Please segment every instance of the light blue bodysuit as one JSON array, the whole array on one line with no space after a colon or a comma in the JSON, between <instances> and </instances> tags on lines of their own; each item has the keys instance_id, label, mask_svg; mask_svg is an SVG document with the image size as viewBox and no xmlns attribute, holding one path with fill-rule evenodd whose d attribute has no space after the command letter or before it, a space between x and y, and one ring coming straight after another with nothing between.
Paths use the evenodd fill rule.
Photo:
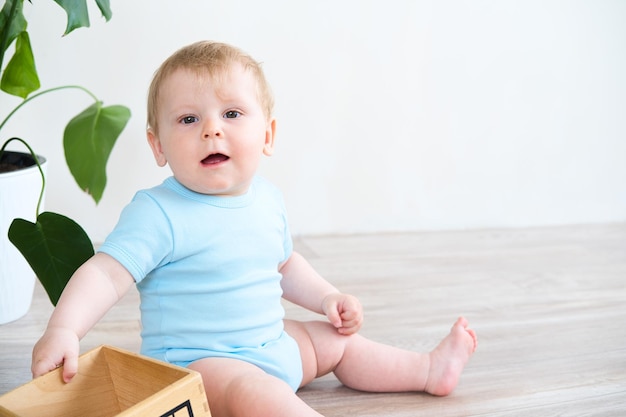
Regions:
<instances>
[{"instance_id":1,"label":"light blue bodysuit","mask_svg":"<svg viewBox=\"0 0 626 417\"><path fill-rule=\"evenodd\" d=\"M282 196L276 187L257 176L245 196L219 197L194 193L171 177L159 186L138 192L130 204L123 210L118 223L99 250L115 258L128 270L135 280L141 296L142 340L141 353L181 366L206 357L236 358L257 365L268 373L286 381L296 391L302 381L302 364L297 344L283 329L284 310L280 301L282 293L278 266L291 256L292 245Z\"/></svg>"}]
</instances>

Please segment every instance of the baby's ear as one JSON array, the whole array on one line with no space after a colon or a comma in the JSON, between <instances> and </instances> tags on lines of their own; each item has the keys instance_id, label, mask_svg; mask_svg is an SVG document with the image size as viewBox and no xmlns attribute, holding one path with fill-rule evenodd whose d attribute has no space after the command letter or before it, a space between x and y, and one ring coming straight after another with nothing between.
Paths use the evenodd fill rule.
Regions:
<instances>
[{"instance_id":1,"label":"baby's ear","mask_svg":"<svg viewBox=\"0 0 626 417\"><path fill-rule=\"evenodd\" d=\"M163 152L161 141L152 129L148 127L147 132L147 139L149 144L151 148L155 159L158 166L162 167L167 164L167 160Z\"/></svg>"},{"instance_id":2,"label":"baby's ear","mask_svg":"<svg viewBox=\"0 0 626 417\"><path fill-rule=\"evenodd\" d=\"M274 149L276 129L276 119L273 118L267 122L265 142L263 150L264 155L269 156L273 155Z\"/></svg>"}]
</instances>

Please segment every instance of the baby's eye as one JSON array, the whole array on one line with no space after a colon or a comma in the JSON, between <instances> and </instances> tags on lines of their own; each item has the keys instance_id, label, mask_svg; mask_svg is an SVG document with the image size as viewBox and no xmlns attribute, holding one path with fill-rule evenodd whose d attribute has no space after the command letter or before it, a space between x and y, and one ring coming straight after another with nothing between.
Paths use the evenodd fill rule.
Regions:
<instances>
[{"instance_id":1,"label":"baby's eye","mask_svg":"<svg viewBox=\"0 0 626 417\"><path fill-rule=\"evenodd\" d=\"M198 118L194 116L185 116L180 119L182 124L191 124L198 121Z\"/></svg>"},{"instance_id":2,"label":"baby's eye","mask_svg":"<svg viewBox=\"0 0 626 417\"><path fill-rule=\"evenodd\" d=\"M224 113L224 118L236 118L240 116L240 112L235 110L231 110Z\"/></svg>"}]
</instances>

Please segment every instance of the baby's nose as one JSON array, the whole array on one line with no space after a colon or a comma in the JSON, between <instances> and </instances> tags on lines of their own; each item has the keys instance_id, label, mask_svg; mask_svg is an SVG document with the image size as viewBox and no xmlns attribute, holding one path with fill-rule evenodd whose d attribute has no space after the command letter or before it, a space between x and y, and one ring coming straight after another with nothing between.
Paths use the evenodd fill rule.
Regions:
<instances>
[{"instance_id":1,"label":"baby's nose","mask_svg":"<svg viewBox=\"0 0 626 417\"><path fill-rule=\"evenodd\" d=\"M208 139L212 137L221 137L223 136L223 132L218 122L212 121L207 121L204 126L203 135L204 139Z\"/></svg>"}]
</instances>

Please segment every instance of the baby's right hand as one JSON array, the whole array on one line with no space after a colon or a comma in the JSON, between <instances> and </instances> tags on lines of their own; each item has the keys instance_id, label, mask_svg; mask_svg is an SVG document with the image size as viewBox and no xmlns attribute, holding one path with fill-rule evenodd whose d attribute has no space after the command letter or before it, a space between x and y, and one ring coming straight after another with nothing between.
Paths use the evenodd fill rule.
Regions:
<instances>
[{"instance_id":1,"label":"baby's right hand","mask_svg":"<svg viewBox=\"0 0 626 417\"><path fill-rule=\"evenodd\" d=\"M34 378L38 377L63 365L63 379L66 383L70 382L77 372L78 364L79 344L79 340L76 334L68 328L54 327L47 329L45 333L35 345L33 349L31 369Z\"/></svg>"}]
</instances>

